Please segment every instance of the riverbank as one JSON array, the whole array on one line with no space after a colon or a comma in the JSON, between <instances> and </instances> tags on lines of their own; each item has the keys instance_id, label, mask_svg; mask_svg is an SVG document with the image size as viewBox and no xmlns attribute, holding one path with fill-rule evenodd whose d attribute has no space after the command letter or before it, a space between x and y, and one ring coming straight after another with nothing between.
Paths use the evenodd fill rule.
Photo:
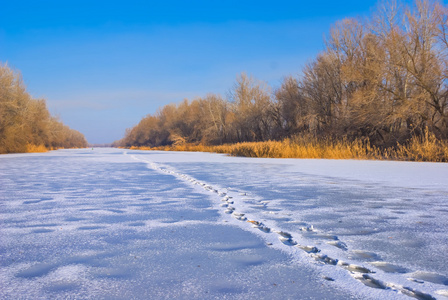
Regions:
<instances>
[{"instance_id":1,"label":"riverbank","mask_svg":"<svg viewBox=\"0 0 448 300\"><path fill-rule=\"evenodd\" d=\"M234 156L253 157L276 158L311 158L334 159L360 159L414 161L443 162L448 162L448 143L437 139L432 134L427 132L422 138L412 138L407 145L396 144L396 146L383 149L376 147L370 145L368 140L358 140L350 141L344 138L339 140L326 139L320 140L316 138L304 137L298 137L281 141L246 142L233 144L216 145L190 144L186 143L155 147L132 147L129 149L148 150L179 151L208 152L225 153Z\"/></svg>"}]
</instances>

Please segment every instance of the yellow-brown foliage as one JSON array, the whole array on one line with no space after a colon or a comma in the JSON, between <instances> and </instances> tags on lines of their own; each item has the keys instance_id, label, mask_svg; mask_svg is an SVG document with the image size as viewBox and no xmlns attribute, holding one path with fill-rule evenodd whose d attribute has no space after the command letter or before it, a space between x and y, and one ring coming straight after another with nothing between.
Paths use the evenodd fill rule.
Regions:
<instances>
[{"instance_id":1,"label":"yellow-brown foliage","mask_svg":"<svg viewBox=\"0 0 448 300\"><path fill-rule=\"evenodd\" d=\"M211 146L200 144L187 144L171 146L149 147L132 147L129 149L150 150L206 152L225 153L235 156L254 157L277 158L310 158L315 159L319 158L328 159L381 159L421 161L448 162L448 142L437 140L434 135L426 131L424 138L411 138L409 145L399 145L382 150L371 146L368 140L361 140L349 141L345 138L338 140L332 140L328 139L322 140L308 136L297 137L293 139L286 139L282 141L249 142Z\"/></svg>"},{"instance_id":2,"label":"yellow-brown foliage","mask_svg":"<svg viewBox=\"0 0 448 300\"><path fill-rule=\"evenodd\" d=\"M396 159L400 159L405 158L406 160L417 161L447 162L448 162L448 141L438 140L433 133L430 133L427 129L423 137L413 137L406 146L399 144L394 154L392 154L392 158Z\"/></svg>"},{"instance_id":3,"label":"yellow-brown foliage","mask_svg":"<svg viewBox=\"0 0 448 300\"><path fill-rule=\"evenodd\" d=\"M39 145L37 146L33 144L27 144L26 151L28 153L35 153L48 152L48 149L43 145Z\"/></svg>"},{"instance_id":4,"label":"yellow-brown foliage","mask_svg":"<svg viewBox=\"0 0 448 300\"><path fill-rule=\"evenodd\" d=\"M65 148L78 147L85 147L87 143L83 135L77 131L70 128L51 115L48 110L44 99L34 99L29 95L23 82L20 73L11 70L6 64L4 66L0 61L0 153L39 152L47 151L47 149L65 147Z\"/></svg>"},{"instance_id":5,"label":"yellow-brown foliage","mask_svg":"<svg viewBox=\"0 0 448 300\"><path fill-rule=\"evenodd\" d=\"M448 30L448 7L436 1L416 0L413 6L398 2L393 5L382 6L373 15L362 20L355 18L344 19L333 25L325 42L325 49L304 66L299 77L286 76L279 87L271 87L242 72L229 92L227 98L213 95L163 107L155 114L146 116L134 127L126 131L125 137L114 144L125 147L136 146L163 147L158 149L204 151L204 147L196 144L212 145L233 144L229 146L206 148L238 155L261 157L351 158L360 159L378 158L432 161L446 161L446 145L448 141L448 43L446 38ZM306 136L319 137L319 141Z\"/></svg>"}]
</instances>

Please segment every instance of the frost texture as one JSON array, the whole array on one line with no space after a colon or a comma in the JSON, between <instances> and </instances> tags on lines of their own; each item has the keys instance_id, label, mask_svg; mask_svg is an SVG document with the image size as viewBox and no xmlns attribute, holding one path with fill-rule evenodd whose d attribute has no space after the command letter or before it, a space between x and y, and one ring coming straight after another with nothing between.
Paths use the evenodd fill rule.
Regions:
<instances>
[{"instance_id":1,"label":"frost texture","mask_svg":"<svg viewBox=\"0 0 448 300\"><path fill-rule=\"evenodd\" d=\"M448 267L445 263L448 243L447 164L359 161L249 159L214 154L131 151L114 149L95 150L66 150L40 154L6 155L0 157L1 238L0 243L0 299L75 298L133 298L140 299L155 298L216 299L226 297L245 299L250 297L296 299L298 294L302 298L321 299L374 298L432 299L446 291Z\"/></svg>"}]
</instances>

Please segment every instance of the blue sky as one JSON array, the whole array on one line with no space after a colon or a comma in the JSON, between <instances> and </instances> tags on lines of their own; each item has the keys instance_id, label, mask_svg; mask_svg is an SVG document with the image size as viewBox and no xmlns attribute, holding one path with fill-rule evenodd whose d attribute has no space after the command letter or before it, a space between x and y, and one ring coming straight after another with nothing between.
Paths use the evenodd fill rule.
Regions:
<instances>
[{"instance_id":1,"label":"blue sky","mask_svg":"<svg viewBox=\"0 0 448 300\"><path fill-rule=\"evenodd\" d=\"M303 66L324 48L323 38L333 23L345 17L368 16L378 1L235 1L231 0L187 1L25 1L16 0L2 2L0 12L0 61L21 72L31 95L36 98L45 98L50 111L71 127L82 132L90 143L108 143L123 137L125 129L136 125L146 114L153 114L163 105L212 93L226 94L233 84L237 75L244 71L276 87L285 75L298 75Z\"/></svg>"}]
</instances>

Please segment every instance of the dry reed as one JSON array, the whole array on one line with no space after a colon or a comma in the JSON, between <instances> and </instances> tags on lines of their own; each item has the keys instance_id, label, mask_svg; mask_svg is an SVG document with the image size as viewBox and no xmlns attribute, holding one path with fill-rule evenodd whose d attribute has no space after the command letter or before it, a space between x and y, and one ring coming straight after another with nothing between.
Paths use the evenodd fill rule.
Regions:
<instances>
[{"instance_id":1,"label":"dry reed","mask_svg":"<svg viewBox=\"0 0 448 300\"><path fill-rule=\"evenodd\" d=\"M370 145L368 140L358 140L350 141L344 138L338 140L328 139L319 139L307 136L297 137L280 141L248 142L213 146L200 144L188 144L154 147L131 147L131 149L148 150L177 151L207 152L226 153L235 156L254 157L277 158L292 158L355 159L400 160L419 161L448 162L448 143L445 141L437 140L434 135L426 131L425 135L419 138L415 137L410 140L408 144L382 149Z\"/></svg>"},{"instance_id":2,"label":"dry reed","mask_svg":"<svg viewBox=\"0 0 448 300\"><path fill-rule=\"evenodd\" d=\"M26 148L26 152L29 153L35 153L48 152L48 149L43 145L41 145L27 144Z\"/></svg>"}]
</instances>

